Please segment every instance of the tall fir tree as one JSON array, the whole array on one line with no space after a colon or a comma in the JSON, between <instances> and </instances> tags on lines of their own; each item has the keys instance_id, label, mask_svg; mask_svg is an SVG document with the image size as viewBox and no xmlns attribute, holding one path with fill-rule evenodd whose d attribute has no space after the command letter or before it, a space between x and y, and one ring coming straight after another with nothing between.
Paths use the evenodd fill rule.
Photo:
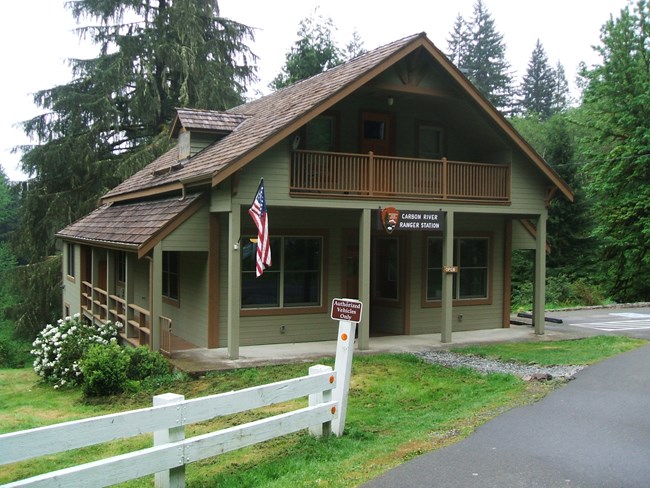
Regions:
<instances>
[{"instance_id":1,"label":"tall fir tree","mask_svg":"<svg viewBox=\"0 0 650 488\"><path fill-rule=\"evenodd\" d=\"M99 48L97 58L71 60L73 81L35 93L34 102L46 112L23 123L24 131L38 144L23 148L22 168L31 178L23 205L20 253L31 262L54 252L54 232L94 208L100 195L148 163L168 147L169 143L164 134L177 106L225 109L241 102L246 87L254 78L254 56L245 44L254 34L248 26L220 17L216 0L78 0L67 4L76 20L90 23L79 28L79 38L89 40Z\"/></svg>"},{"instance_id":2,"label":"tall fir tree","mask_svg":"<svg viewBox=\"0 0 650 488\"><path fill-rule=\"evenodd\" d=\"M650 300L650 247L648 243L650 239L650 48L650 6L647 0L641 0L621 10L619 18L608 20L601 30L600 44L595 47L601 59L599 64L583 69L581 74L585 80L582 105L581 122L589 129L583 141L582 152L587 161L588 191L594 203L595 236L601 245L602 281L608 285L612 297L620 301Z\"/></svg>"},{"instance_id":3,"label":"tall fir tree","mask_svg":"<svg viewBox=\"0 0 650 488\"><path fill-rule=\"evenodd\" d=\"M523 79L520 91L520 99L519 104L521 112L538 116L542 120L548 119L553 113L556 76L554 70L549 64L546 53L539 39L538 39L529 61L526 73Z\"/></svg>"},{"instance_id":4,"label":"tall fir tree","mask_svg":"<svg viewBox=\"0 0 650 488\"><path fill-rule=\"evenodd\" d=\"M496 108L507 114L513 110L513 85L510 65L506 59L506 46L502 35L496 30L495 23L483 0L475 0L472 19L466 24L461 16L457 16L452 32L448 41L450 54L460 70L467 74L470 80Z\"/></svg>"},{"instance_id":5,"label":"tall fir tree","mask_svg":"<svg viewBox=\"0 0 650 488\"><path fill-rule=\"evenodd\" d=\"M463 69L467 62L468 55L470 48L470 35L468 26L465 20L459 13L456 18L451 32L447 41L447 47L448 51L447 55L454 64L461 69Z\"/></svg>"},{"instance_id":6,"label":"tall fir tree","mask_svg":"<svg viewBox=\"0 0 650 488\"><path fill-rule=\"evenodd\" d=\"M89 22L78 30L81 40L89 40L98 47L98 56L89 60L70 60L73 77L71 82L35 93L34 101L45 113L23 123L24 132L37 144L23 148L22 168L30 177L26 192L22 194L20 224L14 247L19 258L31 264L20 268L14 285L23 298L12 312L17 329L30 336L60 313L60 259L55 256L55 232L94 208L103 193L147 164L169 147L167 130L177 106L225 109L241 102L247 85L255 79L254 56L245 43L253 37L252 29L240 23L220 17L217 0L76 0L66 4L78 22Z\"/></svg>"},{"instance_id":7,"label":"tall fir tree","mask_svg":"<svg viewBox=\"0 0 650 488\"><path fill-rule=\"evenodd\" d=\"M563 112L569 108L571 101L569 86L566 76L564 67L559 60L554 71L554 89L552 107L553 114Z\"/></svg>"}]
</instances>

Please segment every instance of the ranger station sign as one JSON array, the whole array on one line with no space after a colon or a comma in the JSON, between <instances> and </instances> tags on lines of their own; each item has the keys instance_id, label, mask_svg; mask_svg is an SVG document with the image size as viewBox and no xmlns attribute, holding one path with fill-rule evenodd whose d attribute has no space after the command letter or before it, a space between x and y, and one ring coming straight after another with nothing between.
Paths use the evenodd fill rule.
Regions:
<instances>
[{"instance_id":1,"label":"ranger station sign","mask_svg":"<svg viewBox=\"0 0 650 488\"><path fill-rule=\"evenodd\" d=\"M380 211L381 224L387 233L390 234L395 230L418 231L440 231L444 230L445 212L441 211L402 210L391 207L386 207Z\"/></svg>"}]
</instances>

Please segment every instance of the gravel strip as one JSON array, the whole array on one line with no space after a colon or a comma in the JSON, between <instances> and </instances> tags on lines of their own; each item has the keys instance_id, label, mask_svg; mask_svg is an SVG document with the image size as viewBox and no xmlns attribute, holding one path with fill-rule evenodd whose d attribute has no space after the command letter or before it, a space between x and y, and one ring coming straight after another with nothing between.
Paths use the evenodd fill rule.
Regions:
<instances>
[{"instance_id":1,"label":"gravel strip","mask_svg":"<svg viewBox=\"0 0 650 488\"><path fill-rule=\"evenodd\" d=\"M439 364L448 367L466 367L474 369L484 374L493 373L504 373L516 375L526 380L543 380L560 379L569 380L573 379L576 374L586 366L570 365L547 366L531 365L513 362L507 362L490 359L472 355L460 354L446 351L434 350L436 351L420 352L414 354L430 363Z\"/></svg>"}]
</instances>

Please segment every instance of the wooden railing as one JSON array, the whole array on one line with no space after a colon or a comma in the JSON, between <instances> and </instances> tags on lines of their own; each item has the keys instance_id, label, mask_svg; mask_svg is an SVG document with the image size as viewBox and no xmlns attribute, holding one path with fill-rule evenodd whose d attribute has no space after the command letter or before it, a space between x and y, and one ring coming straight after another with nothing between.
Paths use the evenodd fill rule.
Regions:
<instances>
[{"instance_id":1,"label":"wooden railing","mask_svg":"<svg viewBox=\"0 0 650 488\"><path fill-rule=\"evenodd\" d=\"M99 288L88 282L82 280L81 287L81 306L84 316L89 320L97 324L109 321L114 322L120 322L124 327L120 333L123 340L134 346L144 346L151 347L151 314L149 310L138 305L130 303L118 296L110 294L105 290Z\"/></svg>"},{"instance_id":2,"label":"wooden railing","mask_svg":"<svg viewBox=\"0 0 650 488\"><path fill-rule=\"evenodd\" d=\"M172 357L172 319L164 316L159 316L160 347L160 352L167 357Z\"/></svg>"},{"instance_id":3,"label":"wooden railing","mask_svg":"<svg viewBox=\"0 0 650 488\"><path fill-rule=\"evenodd\" d=\"M446 200L491 203L506 203L510 201L510 165L450 161L445 158L437 160L383 156L377 156L372 153L366 154L337 153L310 151L294 151L291 166L290 190L293 195L328 195L348 198L359 197L385 197L422 200Z\"/></svg>"}]
</instances>

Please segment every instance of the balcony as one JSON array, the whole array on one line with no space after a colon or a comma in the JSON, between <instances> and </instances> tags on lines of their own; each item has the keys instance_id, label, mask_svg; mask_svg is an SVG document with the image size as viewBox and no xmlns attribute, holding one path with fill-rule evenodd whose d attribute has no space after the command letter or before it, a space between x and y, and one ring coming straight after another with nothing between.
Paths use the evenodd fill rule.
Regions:
<instances>
[{"instance_id":1,"label":"balcony","mask_svg":"<svg viewBox=\"0 0 650 488\"><path fill-rule=\"evenodd\" d=\"M373 155L373 153L361 154L323 152L299 150L292 153L290 190L291 196L303 196L353 198L389 198L397 200L441 201L490 204L510 204L510 165L451 161L446 159L434 160Z\"/></svg>"}]
</instances>

